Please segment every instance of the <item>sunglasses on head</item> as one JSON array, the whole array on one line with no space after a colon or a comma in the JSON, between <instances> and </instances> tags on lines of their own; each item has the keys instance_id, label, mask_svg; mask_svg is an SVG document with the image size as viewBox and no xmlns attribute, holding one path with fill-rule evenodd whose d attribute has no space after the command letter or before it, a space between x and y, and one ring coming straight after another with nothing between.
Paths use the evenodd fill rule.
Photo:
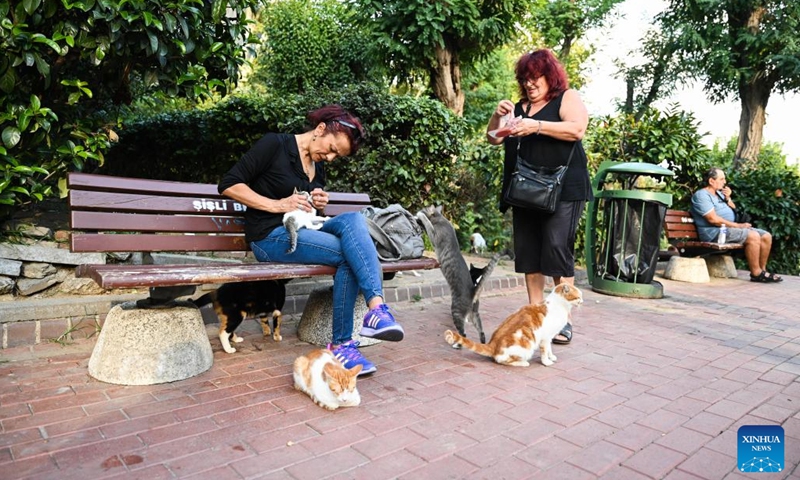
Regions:
<instances>
[{"instance_id":1,"label":"sunglasses on head","mask_svg":"<svg viewBox=\"0 0 800 480\"><path fill-rule=\"evenodd\" d=\"M353 130L354 139L356 140L360 140L362 138L362 134L359 128L354 124L348 121L344 120L336 120L336 122L340 124Z\"/></svg>"}]
</instances>

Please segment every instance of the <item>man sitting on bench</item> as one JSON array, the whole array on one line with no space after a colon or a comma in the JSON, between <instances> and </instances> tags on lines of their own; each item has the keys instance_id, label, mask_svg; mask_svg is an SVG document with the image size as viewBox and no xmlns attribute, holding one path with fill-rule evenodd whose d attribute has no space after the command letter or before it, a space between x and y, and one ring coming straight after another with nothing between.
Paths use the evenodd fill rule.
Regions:
<instances>
[{"instance_id":1,"label":"man sitting on bench","mask_svg":"<svg viewBox=\"0 0 800 480\"><path fill-rule=\"evenodd\" d=\"M736 206L731 197L731 189L726 184L726 175L720 168L712 167L704 175L705 186L693 194L690 211L695 222L700 240L707 242L714 242L718 240L721 226L724 225L728 228L725 243L737 243L744 244L745 256L750 272L751 281L765 283L781 282L782 278L766 270L766 266L772 246L772 235L764 230L752 227L751 223L735 223L735 210Z\"/></svg>"}]
</instances>

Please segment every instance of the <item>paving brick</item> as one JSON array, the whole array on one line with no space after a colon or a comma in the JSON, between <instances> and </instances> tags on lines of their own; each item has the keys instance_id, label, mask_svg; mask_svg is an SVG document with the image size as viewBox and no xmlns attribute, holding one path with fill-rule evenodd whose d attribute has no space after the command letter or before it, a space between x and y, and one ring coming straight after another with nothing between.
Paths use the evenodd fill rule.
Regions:
<instances>
[{"instance_id":1,"label":"paving brick","mask_svg":"<svg viewBox=\"0 0 800 480\"><path fill-rule=\"evenodd\" d=\"M678 466L678 471L684 471L704 479L724 478L726 474L737 470L737 458L722 454L712 450L703 448L694 454L684 462Z\"/></svg>"},{"instance_id":2,"label":"paving brick","mask_svg":"<svg viewBox=\"0 0 800 480\"><path fill-rule=\"evenodd\" d=\"M634 454L633 456L622 462L622 465L653 478L660 478L666 475L670 471L685 460L686 456L680 453L659 445L651 444Z\"/></svg>"},{"instance_id":3,"label":"paving brick","mask_svg":"<svg viewBox=\"0 0 800 480\"><path fill-rule=\"evenodd\" d=\"M796 413L797 413L797 409L792 410L774 405L768 403L760 406L749 412L750 415L762 418L770 422L779 424L781 423Z\"/></svg>"},{"instance_id":4,"label":"paving brick","mask_svg":"<svg viewBox=\"0 0 800 480\"><path fill-rule=\"evenodd\" d=\"M551 413L546 414L542 418L568 427L588 418L598 413L596 410L575 404L569 404L571 405L566 405Z\"/></svg>"},{"instance_id":5,"label":"paving brick","mask_svg":"<svg viewBox=\"0 0 800 480\"><path fill-rule=\"evenodd\" d=\"M42 475L51 478L63 478L62 473L58 471L58 467L51 457L43 455L26 459L15 461L11 464L2 466L2 475L4 480L28 479L33 477Z\"/></svg>"},{"instance_id":6,"label":"paving brick","mask_svg":"<svg viewBox=\"0 0 800 480\"><path fill-rule=\"evenodd\" d=\"M409 452L423 459L427 462L431 462L459 451L477 443L475 440L463 434L456 432L442 434L436 437L427 439L421 442L411 445L406 448Z\"/></svg>"},{"instance_id":7,"label":"paving brick","mask_svg":"<svg viewBox=\"0 0 800 480\"><path fill-rule=\"evenodd\" d=\"M60 470L85 478L97 478L112 469L121 468L122 464L113 460L122 452L133 452L143 447L142 442L135 436L117 438L58 451L51 455L57 463Z\"/></svg>"},{"instance_id":8,"label":"paving brick","mask_svg":"<svg viewBox=\"0 0 800 480\"><path fill-rule=\"evenodd\" d=\"M166 400L127 407L122 409L126 415L132 418L143 417L165 412L172 411L193 405L196 405L196 401L188 397L179 397Z\"/></svg>"},{"instance_id":9,"label":"paving brick","mask_svg":"<svg viewBox=\"0 0 800 480\"><path fill-rule=\"evenodd\" d=\"M395 479L409 472L417 469L425 464L422 459L406 451L400 450L372 461L341 474L331 477L332 479L351 480L374 480ZM296 480L293 476L291 480Z\"/></svg>"},{"instance_id":10,"label":"paving brick","mask_svg":"<svg viewBox=\"0 0 800 480\"><path fill-rule=\"evenodd\" d=\"M151 446L181 438L188 437L215 430L217 426L213 421L207 418L202 418L191 421L178 423L163 427L140 432L138 436L146 445Z\"/></svg>"},{"instance_id":11,"label":"paving brick","mask_svg":"<svg viewBox=\"0 0 800 480\"><path fill-rule=\"evenodd\" d=\"M85 416L84 411L79 407L71 407L63 409L54 410L32 415L16 417L2 421L4 431L7 432L34 427L39 427L61 422Z\"/></svg>"},{"instance_id":12,"label":"paving brick","mask_svg":"<svg viewBox=\"0 0 800 480\"><path fill-rule=\"evenodd\" d=\"M690 455L697 451L706 444L711 441L713 437L696 431L680 427L668 433L655 441L656 444L661 445L684 454Z\"/></svg>"},{"instance_id":13,"label":"paving brick","mask_svg":"<svg viewBox=\"0 0 800 480\"><path fill-rule=\"evenodd\" d=\"M111 411L119 411L133 406L142 405L156 401L152 394L148 393L137 394L107 399L101 402L97 402L90 405L84 405L83 407L86 413L90 416L105 413ZM104 392L108 397L108 391Z\"/></svg>"},{"instance_id":14,"label":"paving brick","mask_svg":"<svg viewBox=\"0 0 800 480\"><path fill-rule=\"evenodd\" d=\"M664 409L660 409L636 421L636 423L665 433L674 430L690 418L690 417L669 411Z\"/></svg>"},{"instance_id":15,"label":"paving brick","mask_svg":"<svg viewBox=\"0 0 800 480\"><path fill-rule=\"evenodd\" d=\"M417 433L427 438L433 438L439 435L445 434L459 429L463 426L471 424L472 420L457 413L451 412L434 417L432 417L429 421L417 423L409 426L408 428Z\"/></svg>"},{"instance_id":16,"label":"paving brick","mask_svg":"<svg viewBox=\"0 0 800 480\"><path fill-rule=\"evenodd\" d=\"M465 480L519 480L536 478L541 472L531 465L514 457L511 457L499 463L477 470L462 478Z\"/></svg>"},{"instance_id":17,"label":"paving brick","mask_svg":"<svg viewBox=\"0 0 800 480\"><path fill-rule=\"evenodd\" d=\"M35 343L37 339L36 334L36 327L35 322L11 322L3 324L7 329L7 340L6 347L9 348L20 346L31 345Z\"/></svg>"},{"instance_id":18,"label":"paving brick","mask_svg":"<svg viewBox=\"0 0 800 480\"><path fill-rule=\"evenodd\" d=\"M170 471L179 476L184 476L213 469L217 466L237 462L245 458L256 455L255 453L247 447L242 445L214 445L210 449L201 451L166 463Z\"/></svg>"},{"instance_id":19,"label":"paving brick","mask_svg":"<svg viewBox=\"0 0 800 480\"><path fill-rule=\"evenodd\" d=\"M651 479L651 477L644 475L629 468L622 466L618 466L610 470L605 474L599 478L603 480L642 480Z\"/></svg>"},{"instance_id":20,"label":"paving brick","mask_svg":"<svg viewBox=\"0 0 800 480\"><path fill-rule=\"evenodd\" d=\"M474 439L481 441L504 433L520 425L520 423L498 414L488 415L479 418L471 424L460 427L458 431Z\"/></svg>"},{"instance_id":21,"label":"paving brick","mask_svg":"<svg viewBox=\"0 0 800 480\"><path fill-rule=\"evenodd\" d=\"M449 456L439 460L430 463L397 478L404 480L416 480L421 479L432 480L458 478L464 478L476 470L475 466L458 457L453 456Z\"/></svg>"},{"instance_id":22,"label":"paving brick","mask_svg":"<svg viewBox=\"0 0 800 480\"><path fill-rule=\"evenodd\" d=\"M526 446L503 436L497 436L483 441L476 445L459 450L456 455L471 463L481 468L486 468L492 465L499 464L503 464L518 452L526 448Z\"/></svg>"},{"instance_id":23,"label":"paving brick","mask_svg":"<svg viewBox=\"0 0 800 480\"><path fill-rule=\"evenodd\" d=\"M580 450L580 452L568 458L567 462L582 469L596 476L601 476L617 466L632 455L632 451L605 441L600 441Z\"/></svg>"},{"instance_id":24,"label":"paving brick","mask_svg":"<svg viewBox=\"0 0 800 480\"><path fill-rule=\"evenodd\" d=\"M237 473L232 467L231 465L226 465L195 474L182 477L186 479L201 480L211 479L216 480L241 480L242 476ZM267 479L278 480L279 478L283 480L293 480L289 474L284 471L275 472L276 477L271 475L259 477L261 479ZM282 475L282 477L276 476L278 475ZM145 479L149 477L141 477Z\"/></svg>"},{"instance_id":25,"label":"paving brick","mask_svg":"<svg viewBox=\"0 0 800 480\"><path fill-rule=\"evenodd\" d=\"M321 478L328 475L347 472L359 466L368 464L369 460L358 452L350 448L346 448L337 451L322 455L318 455L311 459L286 468L286 471L297 478Z\"/></svg>"},{"instance_id":26,"label":"paving brick","mask_svg":"<svg viewBox=\"0 0 800 480\"><path fill-rule=\"evenodd\" d=\"M165 412L159 414L127 420L100 426L100 429L105 438L113 438L141 432L152 429L165 427L179 422L172 412Z\"/></svg>"},{"instance_id":27,"label":"paving brick","mask_svg":"<svg viewBox=\"0 0 800 480\"><path fill-rule=\"evenodd\" d=\"M308 451L317 456L327 454L331 452L345 448L356 442L367 441L376 437L366 429L358 425L351 425L349 427L327 432L321 435L310 437L301 441L301 443Z\"/></svg>"},{"instance_id":28,"label":"paving brick","mask_svg":"<svg viewBox=\"0 0 800 480\"><path fill-rule=\"evenodd\" d=\"M104 440L98 429L89 429L53 437L41 438L34 441L15 445L11 449L15 459L17 460L47 453L51 453L66 449Z\"/></svg>"},{"instance_id":29,"label":"paving brick","mask_svg":"<svg viewBox=\"0 0 800 480\"><path fill-rule=\"evenodd\" d=\"M713 437L718 435L728 427L732 423L731 419L707 412L702 412L687 421L684 425L686 427L699 432L704 433Z\"/></svg>"},{"instance_id":30,"label":"paving brick","mask_svg":"<svg viewBox=\"0 0 800 480\"><path fill-rule=\"evenodd\" d=\"M681 397L671 402L663 407L664 410L691 417L704 410L711 404L702 400L698 400L688 397Z\"/></svg>"},{"instance_id":31,"label":"paving brick","mask_svg":"<svg viewBox=\"0 0 800 480\"><path fill-rule=\"evenodd\" d=\"M607 442L613 443L636 452L648 446L657 439L663 436L663 432L637 424L632 424L618 431L606 439Z\"/></svg>"},{"instance_id":32,"label":"paving brick","mask_svg":"<svg viewBox=\"0 0 800 480\"><path fill-rule=\"evenodd\" d=\"M243 459L236 462L231 465L234 470L240 475L245 478L260 476L279 470L290 467L300 462L313 458L313 454L306 449L302 445L296 444L291 446L287 446L259 455Z\"/></svg>"},{"instance_id":33,"label":"paving brick","mask_svg":"<svg viewBox=\"0 0 800 480\"><path fill-rule=\"evenodd\" d=\"M615 433L616 428L610 426L593 419L589 418L561 431L556 433L557 437L584 448L599 440L607 437Z\"/></svg>"},{"instance_id":34,"label":"paving brick","mask_svg":"<svg viewBox=\"0 0 800 480\"><path fill-rule=\"evenodd\" d=\"M581 449L574 445L558 438L551 438L551 439L537 443L514 455L521 460L532 465L538 469L542 470L546 470L552 466L560 463L566 459L570 458L579 453Z\"/></svg>"},{"instance_id":35,"label":"paving brick","mask_svg":"<svg viewBox=\"0 0 800 480\"><path fill-rule=\"evenodd\" d=\"M644 393L628 400L623 404L626 406L644 413L649 414L654 412L662 408L670 402L667 399L646 393Z\"/></svg>"}]
</instances>

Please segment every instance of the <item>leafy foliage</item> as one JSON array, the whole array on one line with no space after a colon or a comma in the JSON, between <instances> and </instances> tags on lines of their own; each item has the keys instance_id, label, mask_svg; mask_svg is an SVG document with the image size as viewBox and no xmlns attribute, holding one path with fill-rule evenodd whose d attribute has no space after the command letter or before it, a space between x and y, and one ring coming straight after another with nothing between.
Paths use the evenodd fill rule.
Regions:
<instances>
[{"instance_id":1,"label":"leafy foliage","mask_svg":"<svg viewBox=\"0 0 800 480\"><path fill-rule=\"evenodd\" d=\"M242 50L248 39L246 9L256 7L259 0L217 0L204 2L196 0L25 0L0 4L0 125L3 140L0 146L0 204L8 207L33 200L40 200L53 192L53 182L70 169L80 170L102 163L116 124L111 105L131 102L131 84L138 81L147 88L164 90L172 95L204 96L214 89L227 91L230 79L235 80L243 60Z\"/></svg>"},{"instance_id":2,"label":"leafy foliage","mask_svg":"<svg viewBox=\"0 0 800 480\"><path fill-rule=\"evenodd\" d=\"M664 40L678 58L681 66L695 77L704 81L704 90L714 102L737 97L741 101L743 114L738 146L734 155L735 169L749 162L756 162L761 142L767 104L772 91L784 93L800 90L800 44L796 40L796 33L800 27L800 2L788 2L780 0L700 1L671 0L669 7L655 19L665 33Z\"/></svg>"},{"instance_id":3,"label":"leafy foliage","mask_svg":"<svg viewBox=\"0 0 800 480\"><path fill-rule=\"evenodd\" d=\"M358 85L338 92L318 91L308 95L235 95L205 110L162 114L127 125L120 133L120 142L109 153L104 173L149 178L214 183L266 132L300 133L311 127L305 125L306 113L325 104L338 103L358 116L368 131L366 143L353 158L340 159L326 166L329 182L328 189L334 191L356 191L369 193L374 204L382 206L397 202L412 211L428 204L451 205L456 197L456 164L461 152L465 127L463 121L434 100L387 94L377 87Z\"/></svg>"},{"instance_id":4,"label":"leafy foliage","mask_svg":"<svg viewBox=\"0 0 800 480\"><path fill-rule=\"evenodd\" d=\"M414 72L419 70L428 73L433 93L452 110L461 115L463 105L460 64L467 64L485 56L514 37L518 22L527 11L530 2L519 0L492 2L470 0L454 2L434 2L423 0L351 0L363 25L369 25L373 30L377 42L391 68L404 81L414 77Z\"/></svg>"},{"instance_id":5,"label":"leafy foliage","mask_svg":"<svg viewBox=\"0 0 800 480\"><path fill-rule=\"evenodd\" d=\"M369 33L353 21L353 13L348 5L337 0L288 0L269 3L259 16L259 23L263 26L261 45L253 73L248 79L249 84L255 86L265 85L270 92L307 93L322 88L333 88L356 82L375 81L384 78L382 63L371 57Z\"/></svg>"},{"instance_id":6,"label":"leafy foliage","mask_svg":"<svg viewBox=\"0 0 800 480\"><path fill-rule=\"evenodd\" d=\"M669 190L674 192L690 190L698 184L703 172L709 165L709 150L700 142L704 134L698 133L698 124L692 113L681 111L674 107L666 112L650 109L645 112L641 120L637 122L633 115L623 114L592 119L588 132L587 142L591 153L590 157L595 168L603 161L638 162L657 164L672 170L675 174L671 181Z\"/></svg>"}]
</instances>

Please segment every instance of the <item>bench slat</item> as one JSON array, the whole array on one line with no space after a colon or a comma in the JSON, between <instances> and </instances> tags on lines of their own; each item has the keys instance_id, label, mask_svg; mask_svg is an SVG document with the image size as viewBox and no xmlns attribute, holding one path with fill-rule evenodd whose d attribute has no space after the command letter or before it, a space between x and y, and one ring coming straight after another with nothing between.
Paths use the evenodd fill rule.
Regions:
<instances>
[{"instance_id":1,"label":"bench slat","mask_svg":"<svg viewBox=\"0 0 800 480\"><path fill-rule=\"evenodd\" d=\"M211 284L289 278L299 278L320 275L332 275L336 272L334 267L319 265L287 264L280 263L250 263L244 264L163 265L79 265L74 275L79 278L90 278L103 288L129 288ZM417 269L421 270L437 268L439 263L431 257L422 257L417 259L380 263L384 272L394 272Z\"/></svg>"},{"instance_id":2,"label":"bench slat","mask_svg":"<svg viewBox=\"0 0 800 480\"><path fill-rule=\"evenodd\" d=\"M212 184L200 184L181 182L132 178L93 174L71 173L68 177L68 186L70 190L88 190L112 192L144 193L149 194L158 193L173 196L193 196L223 198L217 191L217 186Z\"/></svg>"},{"instance_id":3,"label":"bench slat","mask_svg":"<svg viewBox=\"0 0 800 480\"><path fill-rule=\"evenodd\" d=\"M70 208L74 210L106 211L111 212L149 213L209 215L214 214L243 215L245 208L239 203L227 198L223 199L213 199L206 197L185 197L165 195L106 192L71 190L69 196Z\"/></svg>"},{"instance_id":4,"label":"bench slat","mask_svg":"<svg viewBox=\"0 0 800 480\"><path fill-rule=\"evenodd\" d=\"M70 215L70 225L72 229L101 231L105 230L118 231L163 232L222 233L242 233L244 229L244 217L209 216L133 214L104 212L74 211Z\"/></svg>"},{"instance_id":5,"label":"bench slat","mask_svg":"<svg viewBox=\"0 0 800 480\"><path fill-rule=\"evenodd\" d=\"M71 237L71 248L73 252L172 252L179 251L194 252L217 251L245 251L249 249L245 242L243 235L168 235L146 234L87 234L74 232Z\"/></svg>"}]
</instances>

